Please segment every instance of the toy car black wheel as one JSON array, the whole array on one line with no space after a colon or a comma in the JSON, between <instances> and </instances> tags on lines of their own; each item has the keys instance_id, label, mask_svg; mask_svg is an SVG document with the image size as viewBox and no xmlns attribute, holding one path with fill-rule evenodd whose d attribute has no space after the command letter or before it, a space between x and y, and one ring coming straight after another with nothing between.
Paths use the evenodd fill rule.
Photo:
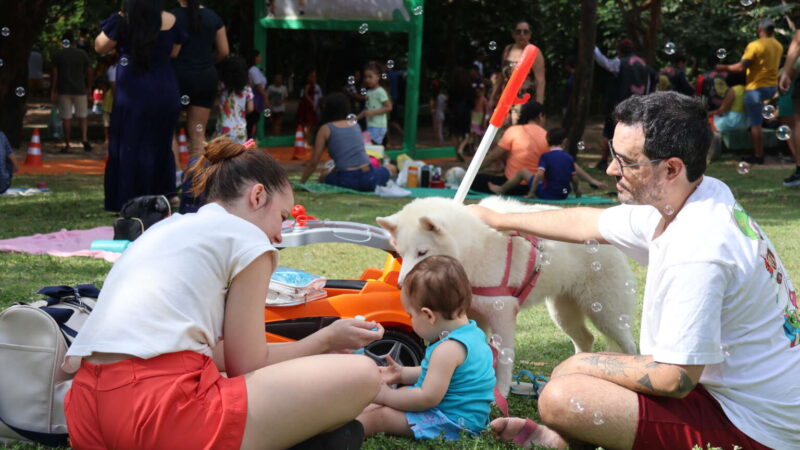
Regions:
<instances>
[{"instance_id":1,"label":"toy car black wheel","mask_svg":"<svg viewBox=\"0 0 800 450\"><path fill-rule=\"evenodd\" d=\"M365 347L365 354L375 360L380 365L386 365L383 356L387 354L404 366L419 366L424 356L424 346L417 337L405 332L391 329L387 329L382 338L371 343Z\"/></svg>"}]
</instances>

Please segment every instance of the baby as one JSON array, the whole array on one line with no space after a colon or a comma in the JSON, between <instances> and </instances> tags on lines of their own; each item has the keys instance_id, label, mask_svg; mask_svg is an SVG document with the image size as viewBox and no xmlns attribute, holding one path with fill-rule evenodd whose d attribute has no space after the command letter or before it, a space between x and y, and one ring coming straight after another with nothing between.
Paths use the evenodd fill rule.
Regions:
<instances>
[{"instance_id":1,"label":"baby","mask_svg":"<svg viewBox=\"0 0 800 450\"><path fill-rule=\"evenodd\" d=\"M462 431L473 434L481 432L487 425L495 382L492 353L484 333L466 314L471 302L470 285L463 268L457 260L447 256L431 256L418 263L405 278L402 291L402 300L405 310L410 314L414 331L425 340L431 342L420 367L403 367L386 355L388 366L381 368L384 385L374 400L357 419L364 425L366 437L382 432L392 435L420 439L432 439L442 436L449 440L458 440ZM404 385L392 390L391 385Z\"/></svg>"}]
</instances>

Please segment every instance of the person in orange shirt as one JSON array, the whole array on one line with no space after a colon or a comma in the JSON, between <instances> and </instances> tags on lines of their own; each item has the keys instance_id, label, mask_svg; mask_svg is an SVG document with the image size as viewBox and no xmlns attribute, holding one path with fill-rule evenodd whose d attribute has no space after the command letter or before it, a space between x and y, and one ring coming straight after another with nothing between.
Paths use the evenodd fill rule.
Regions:
<instances>
[{"instance_id":1,"label":"person in orange shirt","mask_svg":"<svg viewBox=\"0 0 800 450\"><path fill-rule=\"evenodd\" d=\"M504 161L504 175L494 175L486 173L478 173L470 189L491 194L489 183L502 185L516 174L521 169L526 169L532 172L537 170L540 156L550 150L546 138L547 131L542 127L544 123L543 106L535 101L530 101L522 107L518 124L508 127L494 149L489 152L484 161L484 165L488 167L497 162ZM522 184L506 192L507 195L525 195L528 191L527 184Z\"/></svg>"},{"instance_id":2,"label":"person in orange shirt","mask_svg":"<svg viewBox=\"0 0 800 450\"><path fill-rule=\"evenodd\" d=\"M778 88L778 70L783 51L783 47L773 36L775 26L773 19L762 19L758 24L757 31L758 39L753 41L748 44L740 62L732 65L721 64L716 66L716 71L725 71L738 72L746 70L745 101L745 107L753 141L754 156L742 159L750 163L764 164L762 117L763 102L772 98Z\"/></svg>"}]
</instances>

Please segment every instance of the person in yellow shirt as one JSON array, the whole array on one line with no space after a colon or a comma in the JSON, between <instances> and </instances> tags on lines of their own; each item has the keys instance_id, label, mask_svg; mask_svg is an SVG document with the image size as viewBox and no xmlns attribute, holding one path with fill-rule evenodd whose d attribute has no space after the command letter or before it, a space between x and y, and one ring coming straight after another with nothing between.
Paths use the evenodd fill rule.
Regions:
<instances>
[{"instance_id":1,"label":"person in yellow shirt","mask_svg":"<svg viewBox=\"0 0 800 450\"><path fill-rule=\"evenodd\" d=\"M775 25L773 19L763 19L758 23L757 30L758 39L749 43L746 48L741 61L735 64L727 65L721 64L716 66L716 71L723 71L738 72L746 70L745 101L745 106L753 140L754 156L742 159L750 163L764 164L763 147L762 112L763 102L772 98L777 91L778 81L778 71L783 50L783 46L773 37Z\"/></svg>"}]
</instances>

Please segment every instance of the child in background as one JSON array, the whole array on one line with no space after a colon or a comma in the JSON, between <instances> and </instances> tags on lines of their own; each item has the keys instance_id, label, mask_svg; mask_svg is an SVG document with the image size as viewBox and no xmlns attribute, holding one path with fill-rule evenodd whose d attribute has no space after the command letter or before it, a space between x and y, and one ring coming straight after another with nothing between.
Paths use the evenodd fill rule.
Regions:
<instances>
[{"instance_id":1,"label":"child in background","mask_svg":"<svg viewBox=\"0 0 800 450\"><path fill-rule=\"evenodd\" d=\"M248 73L248 82L254 93L254 110L246 115L248 139L253 137L262 114L265 110L271 108L267 93L265 89L267 84L267 79L259 67L262 62L261 56L259 50L252 50L248 55L248 62L249 66Z\"/></svg>"},{"instance_id":2,"label":"child in background","mask_svg":"<svg viewBox=\"0 0 800 450\"><path fill-rule=\"evenodd\" d=\"M445 117L447 98L442 87L440 82L438 80L433 82L432 89L432 93L430 103L430 110L432 117L434 134L435 134L438 144L444 144L443 128Z\"/></svg>"},{"instance_id":3,"label":"child in background","mask_svg":"<svg viewBox=\"0 0 800 450\"><path fill-rule=\"evenodd\" d=\"M273 78L273 84L270 84L267 88L267 94L269 101L272 106L272 113L270 118L272 125L272 133L275 137L281 134L282 124L286 106L285 102L288 97L288 89L283 83L283 75L279 73L276 73Z\"/></svg>"},{"instance_id":4,"label":"child in background","mask_svg":"<svg viewBox=\"0 0 800 450\"><path fill-rule=\"evenodd\" d=\"M489 111L488 99L486 97L486 89L483 83L473 85L474 93L474 106L471 113L469 144L474 147L485 132L485 126Z\"/></svg>"},{"instance_id":5,"label":"child in background","mask_svg":"<svg viewBox=\"0 0 800 450\"><path fill-rule=\"evenodd\" d=\"M538 171L534 174L526 169L521 169L501 186L490 182L489 189L496 194L501 195L519 185L522 180L528 180L529 192L523 197L528 198L536 197L544 199L565 199L571 190L570 183L574 187L575 197L581 197L577 176L578 174L591 185L603 188L607 185L601 181L595 179L576 165L572 156L562 149L567 135L567 130L557 127L548 131L546 137L550 150L539 158Z\"/></svg>"},{"instance_id":6,"label":"child in background","mask_svg":"<svg viewBox=\"0 0 800 450\"><path fill-rule=\"evenodd\" d=\"M393 435L418 439L434 439L443 435L447 440L458 440L462 431L474 434L480 433L487 425L495 382L492 353L484 333L466 314L471 302L469 282L462 266L452 257L439 255L426 258L417 264L406 276L401 294L405 310L410 314L414 331L425 340L431 342L420 367L402 367L387 355L387 367L381 367L384 384L372 403L356 418L363 424L366 437L382 432ZM388 387L395 384L412 385L395 389Z\"/></svg>"},{"instance_id":7,"label":"child in background","mask_svg":"<svg viewBox=\"0 0 800 450\"><path fill-rule=\"evenodd\" d=\"M225 59L220 65L219 76L221 87L218 99L219 115L217 122L215 136L223 136L237 143L242 144L247 140L247 130L246 115L254 110L253 97L253 92L248 83L248 70L244 58L233 56Z\"/></svg>"},{"instance_id":8,"label":"child in background","mask_svg":"<svg viewBox=\"0 0 800 450\"><path fill-rule=\"evenodd\" d=\"M370 133L371 139L374 144L383 145L387 130L388 122L388 114L392 109L392 103L386 91L380 84L380 75L382 71L379 65L374 62L369 62L364 69L364 84L367 88L366 101L366 109L359 113L357 119L366 118L367 127L366 131Z\"/></svg>"}]
</instances>

